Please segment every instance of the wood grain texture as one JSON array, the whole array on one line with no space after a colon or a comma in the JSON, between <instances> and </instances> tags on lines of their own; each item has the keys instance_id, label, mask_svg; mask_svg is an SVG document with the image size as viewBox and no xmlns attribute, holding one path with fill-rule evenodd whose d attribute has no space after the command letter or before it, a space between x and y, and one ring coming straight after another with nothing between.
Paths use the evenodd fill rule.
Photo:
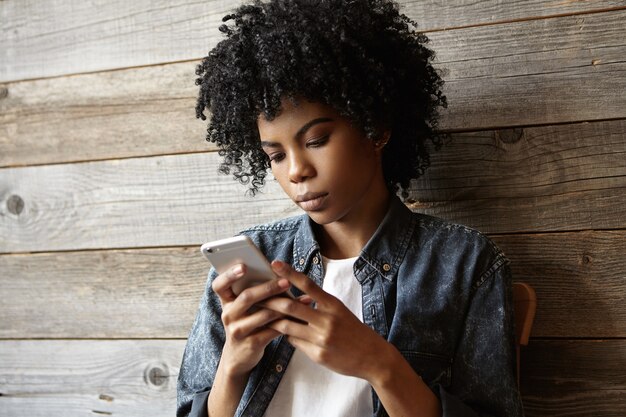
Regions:
<instances>
[{"instance_id":1,"label":"wood grain texture","mask_svg":"<svg viewBox=\"0 0 626 417\"><path fill-rule=\"evenodd\" d=\"M106 161L74 164L5 169L0 171L0 234L8 238L0 240L0 252L28 251L65 249L146 247L197 244L234 234L242 228L299 213L299 209L279 191L277 182L269 181L266 193L253 198L244 196L245 188L230 177L217 174L218 161L216 153L209 153ZM23 201L21 212L14 201Z\"/></svg>"},{"instance_id":2,"label":"wood grain texture","mask_svg":"<svg viewBox=\"0 0 626 417\"><path fill-rule=\"evenodd\" d=\"M34 341L0 341L0 416L7 417L63 415L68 417L110 413L122 416L170 416L174 414L176 403L175 385L185 344L185 340L134 340ZM625 363L626 340L576 341L532 341L522 352L521 390L527 416L608 417L620 416L626 395Z\"/></svg>"},{"instance_id":3,"label":"wood grain texture","mask_svg":"<svg viewBox=\"0 0 626 417\"><path fill-rule=\"evenodd\" d=\"M438 55L438 66L448 71L444 91L449 100L449 109L442 111L441 130L473 130L497 127L532 125L626 117L626 78L622 76L626 68L626 47L624 43L626 10L605 13L512 23L431 33L431 45ZM206 123L195 118L195 100L198 89L194 86L196 61L168 65L5 84L6 96L0 99L0 167L201 151L212 148L205 142Z\"/></svg>"},{"instance_id":4,"label":"wood grain texture","mask_svg":"<svg viewBox=\"0 0 626 417\"><path fill-rule=\"evenodd\" d=\"M107 415L137 417L148 416L174 416L176 406L176 381L185 344L184 340L90 340L84 341L1 341L0 347L0 417L34 416L64 416Z\"/></svg>"},{"instance_id":5,"label":"wood grain texture","mask_svg":"<svg viewBox=\"0 0 626 417\"><path fill-rule=\"evenodd\" d=\"M182 155L4 169L0 170L0 237L0 253L32 251L196 245L217 237L229 236L246 227L300 213L299 209L285 197L275 181L270 180L265 193L253 198L244 196L245 187L226 176L217 174L218 158L216 153ZM411 205L413 209L459 222L489 233L525 232L623 228L625 224L626 189L626 120L525 129L522 141L501 140L508 132L484 132L462 135L433 158L432 171L416 184L412 197L420 200Z\"/></svg>"},{"instance_id":6,"label":"wood grain texture","mask_svg":"<svg viewBox=\"0 0 626 417\"><path fill-rule=\"evenodd\" d=\"M531 334L532 337L552 337L589 338L626 337L626 260L623 255L626 251L626 231L582 231L584 232L517 235L501 235L493 236L494 241L505 253L510 260L514 280L529 283L537 293L537 310Z\"/></svg>"},{"instance_id":7,"label":"wood grain texture","mask_svg":"<svg viewBox=\"0 0 626 417\"><path fill-rule=\"evenodd\" d=\"M90 251L0 256L0 291L3 301L0 305L0 338L186 338L203 295L210 265L200 253L199 247L137 250Z\"/></svg>"},{"instance_id":8,"label":"wood grain texture","mask_svg":"<svg viewBox=\"0 0 626 417\"><path fill-rule=\"evenodd\" d=\"M0 100L0 166L52 163L203 151L214 149L204 140L206 127L205 122L195 118L195 63L188 62L168 65L13 83L8 85L8 95Z\"/></svg>"},{"instance_id":9,"label":"wood grain texture","mask_svg":"<svg viewBox=\"0 0 626 417\"><path fill-rule=\"evenodd\" d=\"M209 264L200 254L197 245L185 248L91 251L10 255L0 255L0 293L4 299L0 306L0 338L186 338L204 291ZM586 232L492 236L510 260L514 279L531 284L537 293L538 307L531 337L626 337L626 258L626 231L584 231Z\"/></svg>"},{"instance_id":10,"label":"wood grain texture","mask_svg":"<svg viewBox=\"0 0 626 417\"><path fill-rule=\"evenodd\" d=\"M3 23L0 27L0 81L20 80L153 64L199 58L220 40L217 28L222 17L238 5L240 1L211 0L202 2L174 1L135 1L131 3L122 1L92 2L49 0L45 2L7 0L0 3L0 13ZM419 30L451 29L456 26L491 23L544 16L595 11L624 6L623 2L606 0L590 2L542 2L538 0L510 3L492 1L469 3L460 0L445 2L427 1L423 2L400 0L403 12L420 23Z\"/></svg>"},{"instance_id":11,"label":"wood grain texture","mask_svg":"<svg viewBox=\"0 0 626 417\"><path fill-rule=\"evenodd\" d=\"M556 416L560 417L591 416L623 416L626 393L626 339L618 340L548 340L532 341L522 352L521 390L527 416Z\"/></svg>"},{"instance_id":12,"label":"wood grain texture","mask_svg":"<svg viewBox=\"0 0 626 417\"><path fill-rule=\"evenodd\" d=\"M573 124L520 129L507 129L455 135L442 151L433 156L432 165L421 179L415 182L411 192L414 202L411 206L415 210L455 220L489 233L623 228L626 224L625 200L626 176L626 120L608 122ZM597 216L607 206L613 207L607 215Z\"/></svg>"}]
</instances>

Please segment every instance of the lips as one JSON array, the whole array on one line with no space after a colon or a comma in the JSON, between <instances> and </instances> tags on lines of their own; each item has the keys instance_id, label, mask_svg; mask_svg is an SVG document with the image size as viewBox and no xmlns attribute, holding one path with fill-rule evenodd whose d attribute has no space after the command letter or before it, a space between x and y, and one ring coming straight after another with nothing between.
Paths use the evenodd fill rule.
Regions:
<instances>
[{"instance_id":1,"label":"lips","mask_svg":"<svg viewBox=\"0 0 626 417\"><path fill-rule=\"evenodd\" d=\"M317 193L312 192L308 192L301 195L296 196L295 202L304 210L307 211L317 211L322 209L328 194L323 192Z\"/></svg>"}]
</instances>

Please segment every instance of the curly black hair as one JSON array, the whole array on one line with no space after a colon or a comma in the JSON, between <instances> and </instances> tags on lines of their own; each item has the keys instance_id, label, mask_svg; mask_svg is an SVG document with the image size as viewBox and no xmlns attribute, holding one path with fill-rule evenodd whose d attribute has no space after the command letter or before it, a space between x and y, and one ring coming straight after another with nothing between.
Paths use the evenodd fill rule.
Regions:
<instances>
[{"instance_id":1,"label":"curly black hair","mask_svg":"<svg viewBox=\"0 0 626 417\"><path fill-rule=\"evenodd\" d=\"M383 170L388 187L395 193L400 186L405 199L410 180L419 177L430 164L431 144L437 150L442 144L443 135L436 132L439 106L447 107L446 97L440 92L444 82L430 62L436 54L423 45L429 41L424 34L416 31L417 23L399 12L398 4L388 0L274 0L267 2L255 1L251 4L241 5L235 12L224 17L219 30L227 36L196 67L196 85L201 85L196 106L196 117L205 120L204 109L208 109L211 114L206 140L217 144L223 160L219 172L231 173L254 194L263 186L270 160L260 147L257 119L262 114L270 121L281 112L281 98L303 98L329 105L363 131L369 139L379 138L383 129L393 132L383 154Z\"/></svg>"}]
</instances>

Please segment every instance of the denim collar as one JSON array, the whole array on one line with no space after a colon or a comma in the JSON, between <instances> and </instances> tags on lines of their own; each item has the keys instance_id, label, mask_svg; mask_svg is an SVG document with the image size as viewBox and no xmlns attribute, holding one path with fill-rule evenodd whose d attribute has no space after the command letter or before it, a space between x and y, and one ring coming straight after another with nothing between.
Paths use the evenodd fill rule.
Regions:
<instances>
[{"instance_id":1,"label":"denim collar","mask_svg":"<svg viewBox=\"0 0 626 417\"><path fill-rule=\"evenodd\" d=\"M384 278L390 281L394 278L407 250L410 239L415 227L415 216L397 196L392 195L388 210L377 229L362 250L354 266L357 279L362 275L357 272L368 267L374 270ZM313 231L314 223L309 216L304 216L295 237L294 246L294 268L300 272L308 273L312 263L321 262L320 248Z\"/></svg>"}]
</instances>

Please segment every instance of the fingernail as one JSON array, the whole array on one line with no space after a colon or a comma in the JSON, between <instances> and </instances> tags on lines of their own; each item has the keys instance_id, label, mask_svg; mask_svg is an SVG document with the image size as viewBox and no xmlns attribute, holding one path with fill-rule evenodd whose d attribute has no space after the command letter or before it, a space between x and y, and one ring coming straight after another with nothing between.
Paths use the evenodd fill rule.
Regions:
<instances>
[{"instance_id":1,"label":"fingernail","mask_svg":"<svg viewBox=\"0 0 626 417\"><path fill-rule=\"evenodd\" d=\"M278 260L274 260L276 261L273 261L272 266L273 267L275 271L280 272L284 270L286 266L284 262Z\"/></svg>"},{"instance_id":2,"label":"fingernail","mask_svg":"<svg viewBox=\"0 0 626 417\"><path fill-rule=\"evenodd\" d=\"M283 289L285 289L289 287L291 285L289 281L288 280L283 278L278 281L278 286Z\"/></svg>"},{"instance_id":3,"label":"fingernail","mask_svg":"<svg viewBox=\"0 0 626 417\"><path fill-rule=\"evenodd\" d=\"M234 267L233 272L234 274L238 275L242 273L243 273L243 267L242 265L238 265Z\"/></svg>"}]
</instances>

